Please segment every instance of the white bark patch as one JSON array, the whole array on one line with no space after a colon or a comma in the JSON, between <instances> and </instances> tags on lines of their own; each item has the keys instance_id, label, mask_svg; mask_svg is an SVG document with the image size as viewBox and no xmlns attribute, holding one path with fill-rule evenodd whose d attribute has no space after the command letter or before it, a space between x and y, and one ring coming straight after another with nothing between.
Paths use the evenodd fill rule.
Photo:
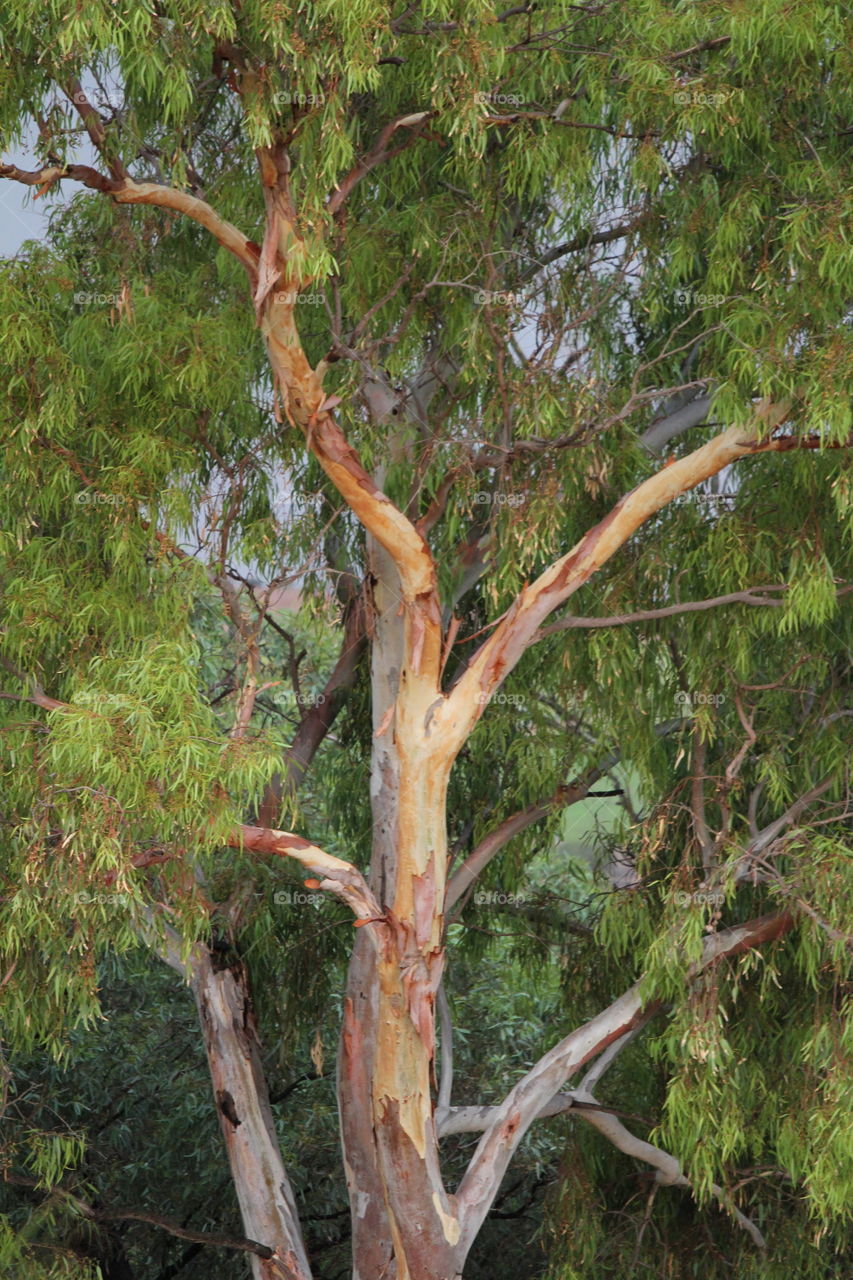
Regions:
<instances>
[{"instance_id":1,"label":"white bark patch","mask_svg":"<svg viewBox=\"0 0 853 1280\"><path fill-rule=\"evenodd\" d=\"M355 1174L349 1162L345 1160L345 1176L351 1200L356 1216L360 1219L364 1218L370 1203L370 1196L368 1192L358 1189L355 1183Z\"/></svg>"},{"instance_id":2,"label":"white bark patch","mask_svg":"<svg viewBox=\"0 0 853 1280\"><path fill-rule=\"evenodd\" d=\"M461 1233L461 1227L458 1219L444 1212L437 1192L433 1192L432 1199L434 1209L441 1222L444 1235L449 1244L454 1246L458 1243Z\"/></svg>"}]
</instances>

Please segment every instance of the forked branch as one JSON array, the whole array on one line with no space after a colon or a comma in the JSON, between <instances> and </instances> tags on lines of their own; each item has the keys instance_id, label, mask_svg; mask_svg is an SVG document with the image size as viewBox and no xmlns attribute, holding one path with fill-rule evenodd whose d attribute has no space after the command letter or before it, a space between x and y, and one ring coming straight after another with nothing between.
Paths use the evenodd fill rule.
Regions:
<instances>
[{"instance_id":1,"label":"forked branch","mask_svg":"<svg viewBox=\"0 0 853 1280\"><path fill-rule=\"evenodd\" d=\"M521 1140L544 1107L578 1069L649 1015L651 1005L644 1006L640 992L641 984L637 983L611 1005L555 1046L517 1083L494 1113L494 1117L480 1141L458 1190L457 1198L464 1245L470 1246L480 1229L505 1173ZM759 918L712 936L705 942L701 959L689 967L687 978L691 979L722 957L735 955L782 936L793 926L793 918L789 912Z\"/></svg>"},{"instance_id":2,"label":"forked branch","mask_svg":"<svg viewBox=\"0 0 853 1280\"><path fill-rule=\"evenodd\" d=\"M733 426L684 458L670 462L624 497L573 549L556 561L532 583L523 589L488 639L482 645L436 715L446 726L458 751L483 713L484 704L512 671L528 647L536 640L543 622L617 552L645 521L677 497L744 456L820 446L815 438L798 439L792 436L771 436L761 441L745 429ZM789 414L788 405L764 403L757 409L756 420L775 430Z\"/></svg>"}]
</instances>

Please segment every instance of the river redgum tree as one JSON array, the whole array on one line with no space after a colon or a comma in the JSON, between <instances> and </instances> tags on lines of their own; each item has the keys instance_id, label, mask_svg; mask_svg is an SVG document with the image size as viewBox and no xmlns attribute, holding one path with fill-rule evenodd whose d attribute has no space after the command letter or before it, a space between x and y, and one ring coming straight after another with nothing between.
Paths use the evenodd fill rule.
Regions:
<instances>
[{"instance_id":1,"label":"river redgum tree","mask_svg":"<svg viewBox=\"0 0 853 1280\"><path fill-rule=\"evenodd\" d=\"M844 162L851 77L842 6L823 2L490 5L184 0L86 5L2 3L3 175L55 210L50 237L5 264L2 313L6 384L3 468L4 1020L9 1043L61 1045L69 1024L96 1016L99 953L146 945L187 979L197 1003L217 1112L257 1280L307 1280L313 1273L271 1112L249 986L253 946L267 912L252 895L277 859L298 866L306 892L335 895L350 911L351 944L337 1066L342 1158L352 1211L352 1276L365 1280L457 1280L525 1135L569 1108L667 1185L719 1203L745 1231L743 1274L778 1275L796 1238L804 1276L834 1264L816 1245L850 1202L849 883L842 842L849 811L844 694L849 641L850 413L844 390L851 269ZM615 771L625 819L582 906L559 914L557 930L584 940L569 969L565 1025L491 1106L452 1095L452 927L524 904L526 855L539 854L540 888L562 873L550 836L557 818ZM652 1142L595 1098L599 1079L641 1035L662 1059L669 1087ZM287 584L316 623L316 655L299 649L276 607ZM778 1174L792 1183L766 1257L762 1179ZM439 1145L458 1132L482 1134L452 1184ZM555 1274L575 1275L571 1221ZM624 976L604 999L596 974L609 966Z\"/></svg>"}]
</instances>

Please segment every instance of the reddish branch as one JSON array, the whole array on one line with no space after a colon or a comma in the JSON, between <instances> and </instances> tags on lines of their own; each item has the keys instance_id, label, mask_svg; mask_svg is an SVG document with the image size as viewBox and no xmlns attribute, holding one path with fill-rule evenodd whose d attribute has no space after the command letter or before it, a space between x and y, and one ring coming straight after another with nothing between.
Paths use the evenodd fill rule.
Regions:
<instances>
[{"instance_id":1,"label":"reddish branch","mask_svg":"<svg viewBox=\"0 0 853 1280\"><path fill-rule=\"evenodd\" d=\"M120 159L110 154L106 135L101 118L83 90L78 79L74 77L67 84L66 93L82 120L87 133L93 145L105 161L113 178L121 182L128 177L127 172Z\"/></svg>"},{"instance_id":2,"label":"reddish branch","mask_svg":"<svg viewBox=\"0 0 853 1280\"><path fill-rule=\"evenodd\" d=\"M433 113L429 111L423 111L395 118L383 127L370 151L354 165L341 181L328 201L327 207L332 216L337 215L354 188L363 177L380 164L407 149L416 140L418 135L414 130L430 118ZM403 127L413 131L402 143L392 148L388 146L395 133Z\"/></svg>"},{"instance_id":3,"label":"reddish branch","mask_svg":"<svg viewBox=\"0 0 853 1280\"><path fill-rule=\"evenodd\" d=\"M449 912L465 893L496 854L508 844L511 839L544 818L557 807L567 807L586 797L590 788L602 775L603 769L597 768L588 772L583 779L556 788L553 794L544 800L536 802L511 815L486 835L459 867L448 882L444 912Z\"/></svg>"},{"instance_id":4,"label":"reddish branch","mask_svg":"<svg viewBox=\"0 0 853 1280\"><path fill-rule=\"evenodd\" d=\"M253 281L257 272L258 250L238 229L218 215L209 204L185 192L154 183L138 183L128 177L108 177L86 165L48 166L36 171L26 171L10 164L2 164L0 168L0 176L31 186L38 186L44 191L63 179L78 181L88 188L107 194L119 204L146 204L183 213L204 227L241 262Z\"/></svg>"}]
</instances>

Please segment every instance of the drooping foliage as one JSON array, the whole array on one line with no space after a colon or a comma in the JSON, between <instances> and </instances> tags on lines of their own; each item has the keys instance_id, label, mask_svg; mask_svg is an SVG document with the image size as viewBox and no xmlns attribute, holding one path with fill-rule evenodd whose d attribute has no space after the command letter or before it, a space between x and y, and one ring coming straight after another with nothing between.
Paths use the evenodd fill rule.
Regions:
<instances>
[{"instance_id":1,"label":"drooping foliage","mask_svg":"<svg viewBox=\"0 0 853 1280\"><path fill-rule=\"evenodd\" d=\"M257 246L265 239L256 149L285 144L299 228L297 328L354 448L392 501L427 528L446 614L448 688L514 595L651 473L773 400L810 448L755 456L659 511L577 595L575 623L543 634L494 697L452 772L447 828L457 865L509 816L541 802L544 812L510 839L451 917L446 988L457 1024L455 1101L495 1103L544 1050L639 978L664 1009L614 1065L597 1096L680 1160L695 1192L661 1186L580 1119L542 1121L521 1154L519 1199L498 1207L469 1266L473 1279L513 1248L512 1274L571 1276L836 1276L851 1202L849 699L851 536L849 137L851 66L844 5L822 1L537 5L226 2L66 4L8 0L0 5L0 107L5 161L42 176L35 188L52 210L49 236L1 264L0 331L5 373L0 487L1 1011L3 1050L16 1063L4 1168L39 1183L239 1234L235 1212L210 1207L227 1172L186 1153L207 1087L199 1048L186 1094L169 1083L185 1143L131 1167L113 1119L77 1117L62 1082L98 1066L118 1027L132 1064L155 1033L126 1015L130 985L159 1016L174 1016L150 949L167 922L187 953L197 938L233 947L251 972L274 1092L333 1056L352 924L342 907L306 893L297 869L226 846L234 826L254 818L304 721L333 697L336 716L298 788L284 789L280 822L364 868L372 841L368 759L374 739L365 637L346 639L355 667L339 690L329 685L366 573L363 532L280 407L243 270L199 223L173 209L114 203L90 175L117 173L191 193ZM281 1131L320 1278L343 1274L347 1241L319 1224L344 1205L327 1074ZM9 1183L0 1257L10 1270L82 1280L108 1261L81 1244L79 1208ZM796 912L796 929L776 945L687 981L704 937L778 908ZM136 1226L126 1244L137 1274L204 1275L212 1254L157 1254L158 1231ZM605 627L588 622L748 592L754 600ZM651 453L647 433L703 400L707 410ZM762 1227L765 1252L726 1215L712 1184ZM447 1139L449 1182L462 1174L474 1137ZM257 693L248 732L233 732L249 668ZM133 1110L133 1145L144 1147L152 1123L145 1104ZM198 1180L199 1196L161 1192L166 1178ZM595 775L574 805L560 788ZM620 885L606 869L621 856L631 873Z\"/></svg>"}]
</instances>

